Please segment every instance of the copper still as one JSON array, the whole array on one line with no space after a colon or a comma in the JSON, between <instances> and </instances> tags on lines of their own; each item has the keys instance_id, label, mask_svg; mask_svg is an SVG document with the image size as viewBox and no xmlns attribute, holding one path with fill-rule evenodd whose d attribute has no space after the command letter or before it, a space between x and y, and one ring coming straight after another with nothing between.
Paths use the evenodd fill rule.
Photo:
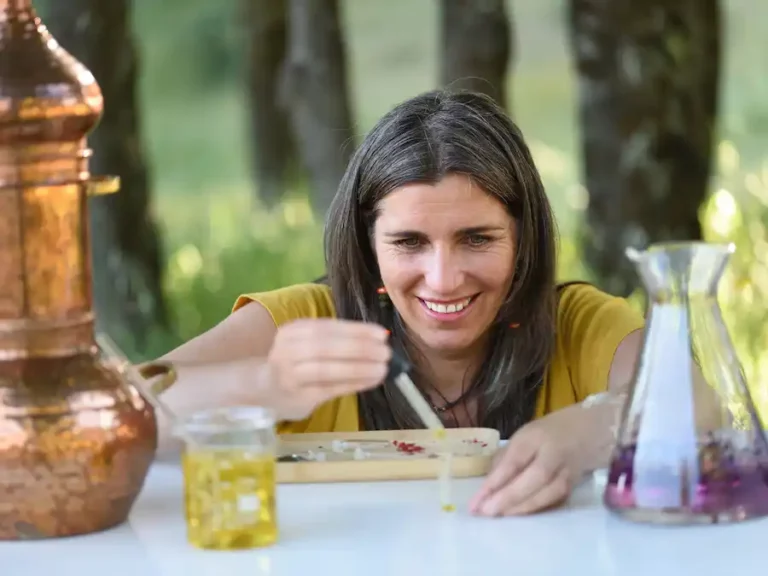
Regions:
<instances>
[{"instance_id":1,"label":"copper still","mask_svg":"<svg viewBox=\"0 0 768 576\"><path fill-rule=\"evenodd\" d=\"M40 21L29 0L0 0L0 540L60 537L96 532L124 523L143 485L157 447L157 426L153 410L127 380L113 360L98 350L95 343L87 196L116 191L120 182L115 178L90 176L86 137L98 123L104 108L101 90L90 72L57 44ZM175 377L171 366L149 365L143 374L163 381L160 387L167 387Z\"/></svg>"}]
</instances>

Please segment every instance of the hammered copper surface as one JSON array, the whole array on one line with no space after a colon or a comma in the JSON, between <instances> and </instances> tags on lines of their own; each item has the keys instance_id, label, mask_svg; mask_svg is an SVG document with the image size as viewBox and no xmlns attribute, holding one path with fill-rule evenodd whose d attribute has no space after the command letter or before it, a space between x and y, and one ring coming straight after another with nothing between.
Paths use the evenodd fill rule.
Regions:
<instances>
[{"instance_id":1,"label":"hammered copper surface","mask_svg":"<svg viewBox=\"0 0 768 576\"><path fill-rule=\"evenodd\" d=\"M90 178L86 137L99 120L104 107L100 90L91 73L58 46L38 19L29 0L0 0L0 539L49 538L100 531L123 522L140 491L156 448L157 428L153 410L95 350L92 301L87 199L90 189L100 194L115 191L115 178Z\"/></svg>"},{"instance_id":2,"label":"hammered copper surface","mask_svg":"<svg viewBox=\"0 0 768 576\"><path fill-rule=\"evenodd\" d=\"M3 414L0 422L0 538L8 539L68 536L107 529L124 521L141 488L156 449L157 431L153 412L141 397L125 386L117 372L93 356L86 354L62 359L50 358L24 359L0 363L0 398Z\"/></svg>"}]
</instances>

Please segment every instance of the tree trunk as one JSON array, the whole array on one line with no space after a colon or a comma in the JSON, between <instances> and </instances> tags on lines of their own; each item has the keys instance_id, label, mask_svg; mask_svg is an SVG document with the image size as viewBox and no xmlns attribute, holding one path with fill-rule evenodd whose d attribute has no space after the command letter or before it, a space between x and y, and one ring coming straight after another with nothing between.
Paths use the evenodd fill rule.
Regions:
<instances>
[{"instance_id":1,"label":"tree trunk","mask_svg":"<svg viewBox=\"0 0 768 576\"><path fill-rule=\"evenodd\" d=\"M505 5L505 0L441 0L440 51L440 81L442 85L454 89L465 89L487 94L506 109L508 103L506 81L507 68L511 57L512 29Z\"/></svg>"},{"instance_id":2,"label":"tree trunk","mask_svg":"<svg viewBox=\"0 0 768 576\"><path fill-rule=\"evenodd\" d=\"M147 169L143 153L137 96L138 58L132 32L130 0L68 0L51 2L48 7L46 24L62 46L89 68L101 86L105 101L105 114L88 142L95 152L90 165L93 174L114 174L121 177L122 187L117 194L92 199L89 203L93 259L94 297L100 328L109 332L121 345L135 353L140 353L152 328L167 326L167 317L161 288L162 258L158 231L151 216Z\"/></svg>"},{"instance_id":3,"label":"tree trunk","mask_svg":"<svg viewBox=\"0 0 768 576\"><path fill-rule=\"evenodd\" d=\"M287 52L288 34L288 0L244 0L244 13L248 31L248 91L250 102L252 145L254 159L253 163L260 199L270 208L279 203L285 192L291 185L297 166L297 156L287 111L280 101L278 88Z\"/></svg>"},{"instance_id":4,"label":"tree trunk","mask_svg":"<svg viewBox=\"0 0 768 576\"><path fill-rule=\"evenodd\" d=\"M325 214L337 189L354 147L350 104L348 94L345 47L340 21L338 0L291 0L289 15L289 51L284 80L284 99L289 106L293 129L304 167L308 171L313 205L317 212Z\"/></svg>"},{"instance_id":5,"label":"tree trunk","mask_svg":"<svg viewBox=\"0 0 768 576\"><path fill-rule=\"evenodd\" d=\"M618 295L628 295L636 285L635 274L623 253L627 246L643 247L652 242L701 239L698 210L707 193L717 109L720 48L720 16L717 0L570 0L571 39L580 81L580 106L586 181L589 199L583 244L586 260L603 288Z\"/></svg>"}]
</instances>

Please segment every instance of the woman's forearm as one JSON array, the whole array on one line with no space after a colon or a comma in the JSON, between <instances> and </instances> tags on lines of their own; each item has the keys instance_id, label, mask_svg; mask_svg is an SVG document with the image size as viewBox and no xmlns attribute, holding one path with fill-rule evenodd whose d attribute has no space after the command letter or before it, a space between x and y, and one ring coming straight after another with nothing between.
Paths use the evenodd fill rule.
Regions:
<instances>
[{"instance_id":1,"label":"woman's forearm","mask_svg":"<svg viewBox=\"0 0 768 576\"><path fill-rule=\"evenodd\" d=\"M553 413L550 417L558 421L550 423L561 430L565 449L571 461L573 470L582 475L608 466L615 445L623 407L627 397L625 392L609 392L588 398L583 402Z\"/></svg>"},{"instance_id":2,"label":"woman's forearm","mask_svg":"<svg viewBox=\"0 0 768 576\"><path fill-rule=\"evenodd\" d=\"M571 438L567 440L569 452L573 456L575 467L585 473L609 466L614 446L618 440L618 430L624 406L629 397L627 391L602 393L552 415L559 415L563 420L557 424L562 425L571 432ZM720 405L713 389L700 377L694 381L695 392L690 392L696 399L691 401L694 414L695 432L699 438L704 437L710 432L721 428L727 415Z\"/></svg>"},{"instance_id":3,"label":"woman's forearm","mask_svg":"<svg viewBox=\"0 0 768 576\"><path fill-rule=\"evenodd\" d=\"M177 381L168 389L162 393L161 398L178 418L182 418L200 410L246 404L269 405L269 374L266 362L253 358L216 363L196 363L192 361L179 361L172 358L166 358L172 362L177 373ZM159 452L166 452L178 449L179 441L173 437L172 424L162 413L158 413L159 439Z\"/></svg>"}]
</instances>

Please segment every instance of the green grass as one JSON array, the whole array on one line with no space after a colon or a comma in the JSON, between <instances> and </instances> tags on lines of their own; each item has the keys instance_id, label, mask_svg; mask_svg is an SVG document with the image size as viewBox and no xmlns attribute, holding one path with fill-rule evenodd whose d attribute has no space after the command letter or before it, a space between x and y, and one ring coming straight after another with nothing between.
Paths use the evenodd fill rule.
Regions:
<instances>
[{"instance_id":1,"label":"green grass","mask_svg":"<svg viewBox=\"0 0 768 576\"><path fill-rule=\"evenodd\" d=\"M166 292L175 317L172 336L159 339L146 355L156 355L212 326L227 314L236 296L242 292L266 290L316 277L323 272L321 224L313 219L299 191L293 191L291 200L269 215L260 207L249 169L248 118L239 75L244 61L237 48L243 34L238 29L237 2L211 2L207 0L136 0L136 19L143 57L142 95L145 143L153 179L154 211L162 229L167 257ZM762 352L768 345L763 314L768 301L763 295L768 278L763 260L768 207L753 190L768 188L768 160L764 144L768 128L768 79L761 73L766 46L759 32L768 7L748 0L730 0L726 7L726 49L721 106L720 134L734 144L723 148L725 159L737 149L739 165L723 164L712 189L725 188L742 206L749 231L733 227L722 193L703 218L710 236L735 239L742 254L760 256L736 262L724 286L728 320L753 383L760 388L763 405L768 407L768 393L762 384L768 361ZM565 26L565 0L509 3L516 20L516 56L509 80L513 116L528 138L563 232L561 274L569 278L584 274L572 237L581 220L584 193L581 188L576 99L577 82L572 72ZM361 137L382 114L400 101L437 85L437 2L430 0L344 1L343 19L348 33L350 76L356 131Z\"/></svg>"}]
</instances>

